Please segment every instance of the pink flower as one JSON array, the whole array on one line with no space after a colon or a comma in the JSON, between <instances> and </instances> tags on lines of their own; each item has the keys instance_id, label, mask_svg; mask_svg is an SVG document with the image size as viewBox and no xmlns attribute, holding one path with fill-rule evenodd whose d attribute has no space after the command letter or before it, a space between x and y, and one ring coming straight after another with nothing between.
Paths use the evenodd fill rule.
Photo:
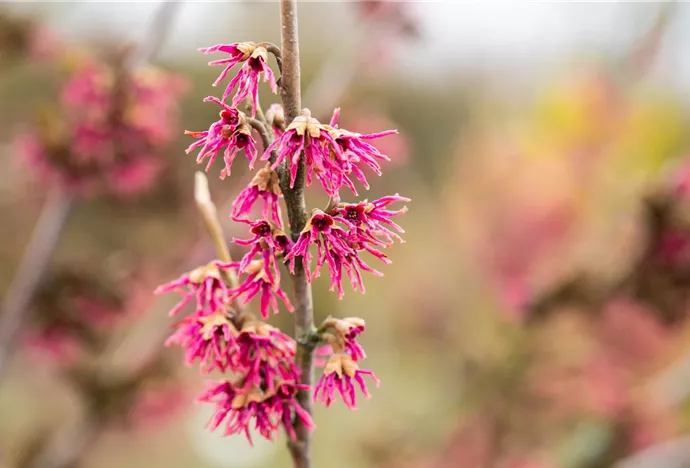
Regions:
<instances>
[{"instance_id":1,"label":"pink flower","mask_svg":"<svg viewBox=\"0 0 690 468\"><path fill-rule=\"evenodd\" d=\"M353 380L357 382L363 394L366 398L371 398L363 378L364 375L369 375L378 388L380 382L370 370L361 370L355 362L346 354L334 354L329 360L326 365L322 376L314 390L313 400L316 402L319 398L319 393L321 393L320 401L328 408L333 401L336 390L340 393L344 403L351 409L356 409L356 398Z\"/></svg>"},{"instance_id":2,"label":"pink flower","mask_svg":"<svg viewBox=\"0 0 690 468\"><path fill-rule=\"evenodd\" d=\"M69 190L83 197L107 193L123 196L136 195L152 187L166 165L158 150L170 142L177 115L176 99L183 88L175 83L175 77L151 70L124 73L122 69L91 61L78 68L77 72L70 76L63 87L59 108L41 115L36 127L36 135L25 147L31 163L42 175L55 179Z\"/></svg>"},{"instance_id":3,"label":"pink flower","mask_svg":"<svg viewBox=\"0 0 690 468\"><path fill-rule=\"evenodd\" d=\"M252 423L259 434L268 440L272 440L282 423L292 440L296 438L294 430L293 421L299 418L306 427L311 429L315 427L309 415L299 404L296 398L297 391L309 388L308 387L290 382L284 382L277 386L275 390L270 392L254 387L247 391L238 390L231 382L221 382L210 388L199 397L199 401L215 403L217 410L207 425L211 430L215 430L225 421L224 435L228 435L244 433L250 443L253 442L249 428Z\"/></svg>"},{"instance_id":4,"label":"pink flower","mask_svg":"<svg viewBox=\"0 0 690 468\"><path fill-rule=\"evenodd\" d=\"M263 260L254 260L248 265L243 274L247 275L243 282L238 289L232 290L230 299L233 300L238 297L243 296L243 303L247 303L258 294L261 293L260 308L261 314L264 319L268 318L269 314L269 307L275 315L279 312L277 299L281 300L289 312L293 312L294 308L285 293L280 287L280 283L277 276L271 279L266 275Z\"/></svg>"},{"instance_id":5,"label":"pink flower","mask_svg":"<svg viewBox=\"0 0 690 468\"><path fill-rule=\"evenodd\" d=\"M383 274L369 267L359 256L359 250L366 249L387 263L385 255L368 246L353 241L343 229L335 225L335 218L319 210L315 210L306 227L293 247L285 257L285 261L291 261L298 256L302 256L303 266L307 272L309 281L320 275L320 270L324 263L328 264L331 279L330 290L338 289L338 297L342 298L344 294L342 287L342 277L344 269L354 289L364 292L364 287L361 275L361 270L367 271L379 277ZM313 272L309 272L307 266L312 257L307 248L312 244L317 244L317 261ZM294 273L294 262L289 269Z\"/></svg>"},{"instance_id":6,"label":"pink flower","mask_svg":"<svg viewBox=\"0 0 690 468\"><path fill-rule=\"evenodd\" d=\"M304 109L301 115L294 119L288 128L266 150L261 159L268 160L273 150L277 151L277 157L271 168L275 169L287 159L290 172L290 187L294 186L298 166L303 152L305 157L306 177L306 185L310 185L314 173L329 196L336 196L343 185L347 186L356 196L357 191L350 177L352 173L368 190L369 186L366 178L359 165L363 164L371 168L376 174L381 175L381 168L376 160L390 160L387 156L380 153L376 148L365 141L379 138L398 132L394 130L371 134L360 134L337 128L335 124L339 115L339 109L335 109L331 125L324 125L312 117L309 109Z\"/></svg>"},{"instance_id":7,"label":"pink flower","mask_svg":"<svg viewBox=\"0 0 690 468\"><path fill-rule=\"evenodd\" d=\"M282 228L282 222L278 200L282 197L277 174L268 167L264 167L258 171L248 186L239 195L233 204L231 218L236 221L240 221L247 218L254 204L260 197L262 200L262 218L269 219L277 226Z\"/></svg>"},{"instance_id":8,"label":"pink flower","mask_svg":"<svg viewBox=\"0 0 690 468\"><path fill-rule=\"evenodd\" d=\"M357 317L349 317L341 319L330 317L324 321L322 326L332 329L333 339L337 340L338 347L344 349L352 359L354 361L358 361L366 358L366 354L363 348L356 342L356 338L365 330L365 321ZM322 355L328 350L322 349L321 351ZM329 354L333 354L332 348Z\"/></svg>"},{"instance_id":9,"label":"pink flower","mask_svg":"<svg viewBox=\"0 0 690 468\"><path fill-rule=\"evenodd\" d=\"M270 88L273 93L277 93L277 84L273 72L267 63L267 50L262 47L256 47L252 54L236 75L230 82L223 95L223 101L227 99L237 85L237 92L232 101L233 106L239 106L246 97L251 96L252 102L252 117L256 116L256 110L259 105L258 98L258 86L262 73L264 82L268 82Z\"/></svg>"},{"instance_id":10,"label":"pink flower","mask_svg":"<svg viewBox=\"0 0 690 468\"><path fill-rule=\"evenodd\" d=\"M261 216L265 219L269 219L277 226L283 228L283 222L280 216L280 207L277 200L283 197L278 180L278 174L267 166L258 170L255 176L249 184L237 197L232 205L232 214L231 216L234 221L240 221L248 218L249 213L258 199L261 198L262 202Z\"/></svg>"},{"instance_id":11,"label":"pink flower","mask_svg":"<svg viewBox=\"0 0 690 468\"><path fill-rule=\"evenodd\" d=\"M229 57L228 58L216 60L208 62L208 66L225 65L225 68L213 84L214 87L224 80L230 70L237 64L245 61L249 58L256 48L256 44L249 42L241 42L243 43L225 44L219 44L210 47L197 49L202 53L207 54L218 52L228 53Z\"/></svg>"},{"instance_id":12,"label":"pink flower","mask_svg":"<svg viewBox=\"0 0 690 468\"><path fill-rule=\"evenodd\" d=\"M238 88L237 92L232 101L232 105L236 107L249 95L252 99L252 117L255 116L258 105L258 84L263 73L263 81L268 82L272 92L277 92L277 85L273 72L266 62L268 53L266 48L249 42L235 44L219 45L199 50L203 53L210 53L218 51L228 53L230 58L209 62L209 65L227 65L213 84L216 87L227 75L230 69L241 62L245 62L237 74L229 83L222 97L222 101L226 101L234 89Z\"/></svg>"},{"instance_id":13,"label":"pink flower","mask_svg":"<svg viewBox=\"0 0 690 468\"><path fill-rule=\"evenodd\" d=\"M185 318L176 325L176 330L166 341L166 346L177 344L185 349L186 362L189 366L199 359L203 373L209 373L216 369L223 371L234 366L233 359L236 353L237 344L236 339L238 332L225 312L217 311L210 315L204 316L193 315Z\"/></svg>"},{"instance_id":14,"label":"pink flower","mask_svg":"<svg viewBox=\"0 0 690 468\"><path fill-rule=\"evenodd\" d=\"M363 234L368 233L382 237L390 244L395 239L401 242L404 242L400 236L389 228L389 227L401 234L405 232L400 226L390 220L391 217L401 215L407 212L407 206L395 211L384 209L389 205L396 202L409 202L410 199L397 195L380 198L370 203L366 200L357 204L340 203L332 212L340 214L344 223L351 227L350 233L360 241L371 242L371 236Z\"/></svg>"},{"instance_id":15,"label":"pink flower","mask_svg":"<svg viewBox=\"0 0 690 468\"><path fill-rule=\"evenodd\" d=\"M251 248L243 257L239 265L239 271L244 272L252 261L255 255L260 254L263 260L263 266L267 280L272 283L275 282L274 273L278 279L280 274L277 265L271 262L280 254L289 251L292 247L292 242L284 232L277 228L273 228L269 222L264 220L259 220L254 222L242 221L250 226L250 231L254 236L248 239L232 239L237 244L243 246L251 246ZM272 272L271 266L274 267Z\"/></svg>"},{"instance_id":16,"label":"pink flower","mask_svg":"<svg viewBox=\"0 0 690 468\"><path fill-rule=\"evenodd\" d=\"M238 348L236 359L236 371L242 371L245 377L245 390L252 385L274 391L275 381L299 381L300 370L294 362L295 348L295 341L275 328L265 323L253 320L249 320L243 324L237 339Z\"/></svg>"},{"instance_id":17,"label":"pink flower","mask_svg":"<svg viewBox=\"0 0 690 468\"><path fill-rule=\"evenodd\" d=\"M223 311L227 303L229 290L222 277L224 271L232 268L232 264L227 264L217 261L212 261L206 265L197 268L181 276L176 280L160 286L155 290L155 294L161 294L176 291L183 295L182 299L170 312L171 316L176 314L192 299L196 298L196 312L201 315L208 315L216 311Z\"/></svg>"},{"instance_id":18,"label":"pink flower","mask_svg":"<svg viewBox=\"0 0 690 468\"><path fill-rule=\"evenodd\" d=\"M266 439L272 440L273 434L277 429L269 407L263 403L264 396L260 389L254 388L247 392L239 391L229 381L222 381L211 387L197 398L202 402L214 403L216 407L214 414L207 424L207 428L214 431L225 421L224 436L244 433L250 443L253 443L249 427L253 420L255 429Z\"/></svg>"},{"instance_id":19,"label":"pink flower","mask_svg":"<svg viewBox=\"0 0 690 468\"><path fill-rule=\"evenodd\" d=\"M228 106L213 96L206 97L203 102L214 102L220 105L223 109L220 113L220 119L212 124L207 131L191 132L184 132L198 140L187 148L186 153L190 153L197 148L201 147L197 159L197 164L208 158L206 169L207 172L215 160L219 151L225 147L224 156L225 167L221 172L221 179L231 174L231 167L235 157L240 150L244 150L249 163L249 168L253 169L258 153L253 139L251 135L252 128L246 121L245 115L233 107Z\"/></svg>"},{"instance_id":20,"label":"pink flower","mask_svg":"<svg viewBox=\"0 0 690 468\"><path fill-rule=\"evenodd\" d=\"M336 174L340 169L334 163L331 157L332 152L336 160L340 158L340 148L328 131L328 127L321 124L316 119L312 118L309 109L304 109L301 115L295 118L285 131L265 150L262 160L269 160L274 149L278 155L271 168L274 170L287 159L290 173L290 188L294 187L298 168L303 151L305 156L306 185L310 185L313 173L317 175L325 191L330 195L335 195L340 187L333 187L332 180L338 178Z\"/></svg>"},{"instance_id":21,"label":"pink flower","mask_svg":"<svg viewBox=\"0 0 690 468\"><path fill-rule=\"evenodd\" d=\"M395 130L389 130L381 132L368 134L363 134L351 132L347 130L338 128L336 124L339 115L340 109L335 109L330 125L330 132L340 148L341 159L337 162L340 167L340 172L337 184L338 187L345 185L349 187L356 196L357 192L349 178L351 172L359 180L366 189L369 189L369 185L364 174L359 165L362 164L369 167L374 173L380 176L382 174L380 165L377 160L390 161L389 157L383 154L366 140L378 139L386 136L399 133Z\"/></svg>"},{"instance_id":22,"label":"pink flower","mask_svg":"<svg viewBox=\"0 0 690 468\"><path fill-rule=\"evenodd\" d=\"M296 398L298 390L309 390L309 386L290 382L282 382L277 388L276 392L268 397L264 402L271 407L276 416L282 423L291 440L296 440L297 438L294 428L294 423L298 418L307 429L312 430L316 428L309 414L300 405Z\"/></svg>"}]
</instances>

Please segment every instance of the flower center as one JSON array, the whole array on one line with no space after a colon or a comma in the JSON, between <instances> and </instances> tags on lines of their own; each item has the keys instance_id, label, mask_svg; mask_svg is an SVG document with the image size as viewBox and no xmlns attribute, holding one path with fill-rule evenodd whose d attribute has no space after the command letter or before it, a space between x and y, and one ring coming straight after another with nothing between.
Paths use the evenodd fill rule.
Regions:
<instances>
[{"instance_id":1,"label":"flower center","mask_svg":"<svg viewBox=\"0 0 690 468\"><path fill-rule=\"evenodd\" d=\"M265 221L252 228L252 233L262 237L266 237L270 236L271 232L271 228L269 224Z\"/></svg>"}]
</instances>

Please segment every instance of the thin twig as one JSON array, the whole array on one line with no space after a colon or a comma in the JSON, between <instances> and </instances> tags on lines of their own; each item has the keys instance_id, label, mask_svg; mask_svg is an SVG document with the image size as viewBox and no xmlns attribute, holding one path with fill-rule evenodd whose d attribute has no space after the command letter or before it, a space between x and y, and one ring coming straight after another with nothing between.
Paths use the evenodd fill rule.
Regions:
<instances>
[{"instance_id":1,"label":"thin twig","mask_svg":"<svg viewBox=\"0 0 690 468\"><path fill-rule=\"evenodd\" d=\"M281 81L281 96L287 127L301 111L301 91L297 7L296 0L280 0L281 24L281 45L283 63ZM296 361L301 370L301 383L311 387L313 380L313 347L309 338L315 333L314 328L312 293L301 259L296 259L295 273L292 277L294 289L295 311L295 337L297 342ZM292 238L296 241L307 222L307 214L304 196L304 169L302 161L299 166L294 187L290 189L287 174L290 172L285 169L281 183L287 210ZM295 418L296 439L288 444L295 468L311 468L310 446L311 438L309 429L301 422L300 418ZM298 401L305 411L312 413L311 390L299 391Z\"/></svg>"},{"instance_id":2,"label":"thin twig","mask_svg":"<svg viewBox=\"0 0 690 468\"><path fill-rule=\"evenodd\" d=\"M207 227L210 236L217 251L220 260L225 263L230 263L232 260L226 240L217 214L217 210L215 205L211 198L206 175L202 171L197 171L195 175L195 184L194 191L196 203ZM226 280L234 290L239 288L239 280L236 273L232 268L227 270L221 270ZM239 301L237 306L240 307Z\"/></svg>"},{"instance_id":3,"label":"thin twig","mask_svg":"<svg viewBox=\"0 0 690 468\"><path fill-rule=\"evenodd\" d=\"M0 311L0 380L5 373L10 352L17 336L24 322L32 300L44 276L57 245L61 234L66 224L73 204L71 196L66 193L60 188L56 187L48 195L37 223L34 229L15 277L4 297Z\"/></svg>"},{"instance_id":4,"label":"thin twig","mask_svg":"<svg viewBox=\"0 0 690 468\"><path fill-rule=\"evenodd\" d=\"M30 466L34 468L71 468L78 466L86 451L95 444L102 434L106 422L89 411L75 428L63 428L47 446L44 452L37 454L35 461ZM169 0L160 5L149 25L148 29L137 50L129 56L125 66L128 71L149 61L157 54L163 44L171 25L174 12L181 2L176 2ZM43 268L37 269L40 273L33 272L33 276L43 272L50 259L54 246L48 250L51 244L48 240L38 241L42 245L41 250L49 253L42 256ZM62 200L64 214L62 216L66 219L72 202L70 197L59 192L50 199ZM3 354L2 340L0 340L0 377L2 373L3 361L7 359ZM55 238L53 244L57 242L61 230L54 232ZM4 335L6 329L0 325L0 336ZM33 238L27 251L31 254ZM34 280L38 286L40 277ZM38 220L37 231L42 221ZM61 224L64 225L64 219ZM10 298L9 294L6 299Z\"/></svg>"},{"instance_id":5,"label":"thin twig","mask_svg":"<svg viewBox=\"0 0 690 468\"><path fill-rule=\"evenodd\" d=\"M247 118L247 122L258 132L262 140L264 147L264 151L269 147L272 142L270 134L265 125L260 121L256 119L251 118Z\"/></svg>"}]
</instances>

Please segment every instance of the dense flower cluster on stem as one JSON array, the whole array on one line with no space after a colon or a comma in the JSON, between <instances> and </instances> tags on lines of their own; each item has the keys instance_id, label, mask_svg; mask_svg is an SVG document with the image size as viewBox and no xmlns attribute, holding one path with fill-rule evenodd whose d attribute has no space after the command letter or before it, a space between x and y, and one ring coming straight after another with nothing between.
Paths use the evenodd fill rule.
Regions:
<instances>
[{"instance_id":1,"label":"dense flower cluster on stem","mask_svg":"<svg viewBox=\"0 0 690 468\"><path fill-rule=\"evenodd\" d=\"M365 376L378 386L379 382L372 371L358 368L366 354L356 338L365 330L364 320L357 318L327 319L315 334L300 344L245 310L253 298L259 298L258 308L263 320L279 312L279 301L291 312L295 309L280 284L282 262L293 275L297 261L302 262L309 282L319 275L325 263L331 278L330 288L343 297L342 276L346 275L355 290L364 291L362 270L380 276L380 272L370 267L363 258L365 251L387 264L391 262L381 250L395 244L404 230L390 219L406 212L406 206L392 211L388 205L410 201L398 195L383 197L372 202L340 203L340 188L345 187L357 195L353 178L369 189L363 168L381 176L381 161L391 160L369 142L398 132L394 130L365 134L352 132L338 127L339 108L328 125L321 124L306 109L291 122L286 122L283 107L273 103L264 114L258 100L258 83L262 78L276 92L276 81L267 59L269 52L275 55L279 66L282 60L276 46L266 43L243 42L200 49L205 54L221 52L229 56L208 63L225 67L213 86L220 84L234 67L239 66L237 74L230 80L221 99L210 97L204 99L222 107L219 118L204 132L186 132L197 140L188 147L187 153L198 149L197 163L205 162L209 170L219 153L223 149L225 165L220 174L221 179L229 176L235 155L244 149L252 171L258 155L252 134L253 129L261 136L265 164L233 202L230 218L247 226L249 234L246 238L234 239L234 243L247 249L239 262L211 262L159 288L158 292L179 291L184 296L170 314L178 313L186 304L196 301L194 312L177 323L168 343L180 345L184 349L187 363L200 362L202 371L220 370L234 376L213 384L199 399L215 405L215 412L208 426L213 430L224 424L224 434L244 434L251 441L250 425L269 440L281 426L294 440L296 423L310 429L315 427L308 412L300 406L297 393L310 390L328 406L339 392L347 407L356 408L356 384L365 396L369 396ZM326 210L315 209L299 236L292 237L285 233L279 203L287 187L294 188L300 167L304 168L306 186L316 178L331 200ZM295 361L298 346L314 347L318 347L325 366L323 375L316 388L303 384L300 368ZM251 118L237 108L246 99L250 102ZM316 250L315 259L310 251L313 244Z\"/></svg>"}]
</instances>

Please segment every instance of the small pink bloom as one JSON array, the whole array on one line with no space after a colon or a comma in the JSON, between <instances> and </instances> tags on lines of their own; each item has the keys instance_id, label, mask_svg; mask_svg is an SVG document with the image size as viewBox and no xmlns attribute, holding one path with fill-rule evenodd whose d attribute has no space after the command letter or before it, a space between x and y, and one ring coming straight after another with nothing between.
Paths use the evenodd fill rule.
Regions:
<instances>
[{"instance_id":1,"label":"small pink bloom","mask_svg":"<svg viewBox=\"0 0 690 468\"><path fill-rule=\"evenodd\" d=\"M361 370L355 362L346 354L334 354L329 360L326 365L322 376L315 388L313 398L315 402L319 399L319 393L321 393L320 401L327 407L332 404L336 390L340 393L344 403L351 409L356 409L356 398L353 380L357 382L363 394L366 398L371 398L363 378L364 375L369 375L378 388L380 382L370 370Z\"/></svg>"},{"instance_id":2,"label":"small pink bloom","mask_svg":"<svg viewBox=\"0 0 690 468\"><path fill-rule=\"evenodd\" d=\"M217 311L210 315L202 316L193 315L185 318L176 325L176 330L166 341L167 346L174 344L180 345L185 351L186 363L191 366L196 360L200 361L202 372L209 373L216 369L224 371L234 366L233 361L237 349L236 337L238 332L225 312Z\"/></svg>"},{"instance_id":3,"label":"small pink bloom","mask_svg":"<svg viewBox=\"0 0 690 468\"><path fill-rule=\"evenodd\" d=\"M312 117L308 109L304 109L301 115L294 119L288 128L267 149L262 157L263 161L269 159L273 150L277 152L277 157L271 168L275 169L287 159L290 172L290 187L294 186L297 171L303 151L306 170L306 185L310 185L313 176L315 175L328 195L336 196L342 186L347 186L356 195L357 191L350 177L352 173L368 189L369 187L365 176L361 169L360 163L370 167L376 174L381 175L381 169L377 160L390 160L387 156L383 155L373 146L364 140L380 138L398 132L394 130L371 134L360 134L337 128L335 124L339 115L339 108L335 111L330 125L324 125Z\"/></svg>"},{"instance_id":4,"label":"small pink bloom","mask_svg":"<svg viewBox=\"0 0 690 468\"><path fill-rule=\"evenodd\" d=\"M207 426L211 430L215 430L225 421L224 435L228 435L244 433L251 445L252 440L249 428L252 424L259 434L270 441L282 423L292 440L296 438L293 423L298 418L307 428L311 429L315 427L309 415L299 404L296 398L296 393L309 387L289 382L280 383L273 391L263 391L256 387L252 387L247 391L241 390L231 383L226 381L218 383L210 388L199 397L199 401L215 403L216 411Z\"/></svg>"},{"instance_id":5,"label":"small pink bloom","mask_svg":"<svg viewBox=\"0 0 690 468\"><path fill-rule=\"evenodd\" d=\"M233 106L239 106L246 97L251 97L252 101L252 117L255 117L257 108L259 104L258 99L258 85L263 73L263 81L268 83L270 88L273 93L277 93L277 84L272 70L267 63L267 50L262 47L256 47L250 56L234 78L230 82L223 95L222 99L225 101L237 86L237 91L232 101Z\"/></svg>"},{"instance_id":6,"label":"small pink bloom","mask_svg":"<svg viewBox=\"0 0 690 468\"><path fill-rule=\"evenodd\" d=\"M236 360L236 372L241 370L245 377L245 390L252 385L265 388L270 392L274 390L275 381L299 381L300 371L294 361L295 350L296 346L294 340L268 324L259 321L249 320L242 327L236 341L238 345Z\"/></svg>"},{"instance_id":7,"label":"small pink bloom","mask_svg":"<svg viewBox=\"0 0 690 468\"><path fill-rule=\"evenodd\" d=\"M225 45L221 44L200 50L202 53L223 52L230 54L228 58L209 62L209 65L227 65L213 84L215 86L225 79L230 69L239 63L245 62L235 77L231 80L223 94L222 101L226 101L234 89L238 88L237 92L232 101L232 105L236 107L249 95L252 99L252 117L254 117L258 106L258 84L263 73L263 81L268 83L273 93L277 92L277 86L273 72L267 63L268 52L265 48L249 42Z\"/></svg>"},{"instance_id":8,"label":"small pink bloom","mask_svg":"<svg viewBox=\"0 0 690 468\"><path fill-rule=\"evenodd\" d=\"M259 170L250 183L239 195L233 204L231 218L236 221L247 219L252 208L258 199L262 199L262 217L267 220L269 219L277 226L282 228L282 222L278 200L282 197L277 174L268 167Z\"/></svg>"},{"instance_id":9,"label":"small pink bloom","mask_svg":"<svg viewBox=\"0 0 690 468\"><path fill-rule=\"evenodd\" d=\"M253 260L246 268L243 272L246 277L238 288L230 292L230 299L233 300L238 297L242 297L242 302L246 304L259 293L261 294L260 305L260 310L261 314L264 319L268 318L270 308L275 315L279 312L277 299L281 300L289 312L293 312L294 308L288 298L284 291L280 288L280 284L277 276L269 278L266 274L263 260Z\"/></svg>"},{"instance_id":10,"label":"small pink bloom","mask_svg":"<svg viewBox=\"0 0 690 468\"><path fill-rule=\"evenodd\" d=\"M307 272L309 281L320 275L320 270L324 263L328 264L331 278L330 291L338 289L338 297L342 298L344 294L342 287L342 272L345 271L354 289L364 292L364 287L361 275L361 270L367 271L379 277L383 274L369 267L359 256L359 251L364 249L374 254L382 260L388 262L384 254L362 243L353 242L347 233L341 228L334 224L337 219L319 210L315 210L306 227L293 247L285 257L285 261L293 261L294 257L302 256L303 266ZM307 267L312 255L307 251L311 244L317 244L317 260L314 271L310 272ZM294 262L290 265L290 270L294 273Z\"/></svg>"},{"instance_id":11,"label":"small pink bloom","mask_svg":"<svg viewBox=\"0 0 690 468\"><path fill-rule=\"evenodd\" d=\"M31 163L41 174L57 181L82 197L107 193L123 196L136 195L151 187L166 165L159 152L163 145L170 142L177 115L176 98L183 89L175 84L175 77L150 70L127 73L94 61L85 63L65 82L58 108L41 116L37 123L33 140L26 148Z\"/></svg>"},{"instance_id":12,"label":"small pink bloom","mask_svg":"<svg viewBox=\"0 0 690 468\"><path fill-rule=\"evenodd\" d=\"M297 400L297 392L301 390L309 390L309 386L290 382L282 382L277 388L276 392L268 397L264 402L271 407L278 420L282 421L283 426L291 440L296 440L297 438L294 428L294 422L299 419L308 430L312 430L316 428L309 414L301 406Z\"/></svg>"},{"instance_id":13,"label":"small pink bloom","mask_svg":"<svg viewBox=\"0 0 690 468\"><path fill-rule=\"evenodd\" d=\"M354 361L358 361L366 358L366 354L363 348L356 342L356 338L365 331L365 321L358 317L349 317L341 319L330 317L324 321L323 326L330 328L334 337L338 340L339 347L343 348ZM320 352L325 352L325 349ZM331 347L331 354L333 353Z\"/></svg>"},{"instance_id":14,"label":"small pink bloom","mask_svg":"<svg viewBox=\"0 0 690 468\"><path fill-rule=\"evenodd\" d=\"M334 196L337 192L341 185L334 186L333 181L341 179L337 174L341 169L333 162L341 158L340 148L328 131L328 127L321 124L316 119L312 118L309 109L304 109L301 115L294 119L285 132L280 135L265 151L262 160L270 159L272 151L276 151L277 157L271 168L274 170L287 160L290 176L290 187L294 187L298 168L303 152L305 157L306 185L310 185L313 174L315 173L327 194Z\"/></svg>"},{"instance_id":15,"label":"small pink bloom","mask_svg":"<svg viewBox=\"0 0 690 468\"><path fill-rule=\"evenodd\" d=\"M338 128L336 124L339 114L340 109L335 109L330 125L331 129L330 132L340 148L341 159L337 161L340 167L340 179L336 185L339 187L345 185L349 187L356 196L358 194L349 178L351 172L359 180L366 189L369 189L369 185L363 172L359 164L367 165L377 176L382 174L380 165L378 161L390 161L389 157L383 154L375 147L366 141L381 138L389 135L398 134L397 130L389 130L377 133L361 134Z\"/></svg>"},{"instance_id":16,"label":"small pink bloom","mask_svg":"<svg viewBox=\"0 0 690 468\"><path fill-rule=\"evenodd\" d=\"M390 220L391 217L401 215L407 212L407 206L395 211L384 209L389 205L396 202L409 202L410 199L396 195L378 199L370 203L366 200L355 204L341 203L332 211L341 215L342 221L351 228L350 233L357 241L371 242L371 235L382 237L389 245L395 239L401 242L404 242L398 234L406 232L398 225Z\"/></svg>"},{"instance_id":17,"label":"small pink bloom","mask_svg":"<svg viewBox=\"0 0 690 468\"><path fill-rule=\"evenodd\" d=\"M269 407L263 403L264 396L261 390L254 388L249 391L239 390L230 382L222 381L211 387L199 396L198 400L202 402L214 403L216 407L214 414L207 424L207 428L214 431L225 421L225 429L223 433L225 436L244 433L249 442L253 443L249 429L252 422L254 422L254 428L265 438L271 441L277 429L274 419Z\"/></svg>"},{"instance_id":18,"label":"small pink bloom","mask_svg":"<svg viewBox=\"0 0 690 468\"><path fill-rule=\"evenodd\" d=\"M278 254L284 254L291 250L293 243L285 233L279 229L275 228L266 220L252 221L242 221L250 226L250 231L253 237L246 239L232 239L237 244L243 246L251 246L251 248L243 257L239 265L240 274L245 271L256 255L261 255L263 262L263 266L267 280L272 283L277 282L279 278L280 274L278 266L272 261L277 260Z\"/></svg>"},{"instance_id":19,"label":"small pink bloom","mask_svg":"<svg viewBox=\"0 0 690 468\"><path fill-rule=\"evenodd\" d=\"M222 277L223 271L232 268L232 264L227 264L217 261L213 261L208 264L197 268L181 276L176 280L160 286L155 290L155 294L161 294L173 291L179 292L184 297L170 312L171 316L177 314L187 303L196 298L196 311L201 315L208 315L219 310L224 310L227 303L229 290Z\"/></svg>"},{"instance_id":20,"label":"small pink bloom","mask_svg":"<svg viewBox=\"0 0 690 468\"><path fill-rule=\"evenodd\" d=\"M354 132L358 133L370 128L390 128L395 127L394 123L384 114L378 112L374 109L364 109L358 111L344 123L344 127ZM388 138L379 140L377 144L377 149L390 158L389 166L398 166L406 163L409 159L411 150L409 137L404 134L399 132L395 138Z\"/></svg>"},{"instance_id":21,"label":"small pink bloom","mask_svg":"<svg viewBox=\"0 0 690 468\"><path fill-rule=\"evenodd\" d=\"M243 43L223 44L219 44L210 47L197 49L202 53L207 54L218 52L226 53L230 56L228 58L215 60L208 63L209 66L222 65L226 66L212 86L216 86L224 80L230 70L237 64L247 60L256 48L255 44L251 42L241 42Z\"/></svg>"},{"instance_id":22,"label":"small pink bloom","mask_svg":"<svg viewBox=\"0 0 690 468\"><path fill-rule=\"evenodd\" d=\"M219 151L225 147L224 158L225 166L221 173L221 179L231 174L231 168L235 157L240 150L244 150L247 158L250 162L249 166L252 170L258 154L254 141L251 135L251 126L247 123L243 113L234 108L228 106L216 98L209 95L203 102L214 102L220 105L223 109L220 113L220 119L212 124L207 131L192 132L188 131L184 132L198 140L187 148L186 153L190 153L201 146L201 149L197 157L197 164L208 158L206 169L207 172L215 160Z\"/></svg>"}]
</instances>

